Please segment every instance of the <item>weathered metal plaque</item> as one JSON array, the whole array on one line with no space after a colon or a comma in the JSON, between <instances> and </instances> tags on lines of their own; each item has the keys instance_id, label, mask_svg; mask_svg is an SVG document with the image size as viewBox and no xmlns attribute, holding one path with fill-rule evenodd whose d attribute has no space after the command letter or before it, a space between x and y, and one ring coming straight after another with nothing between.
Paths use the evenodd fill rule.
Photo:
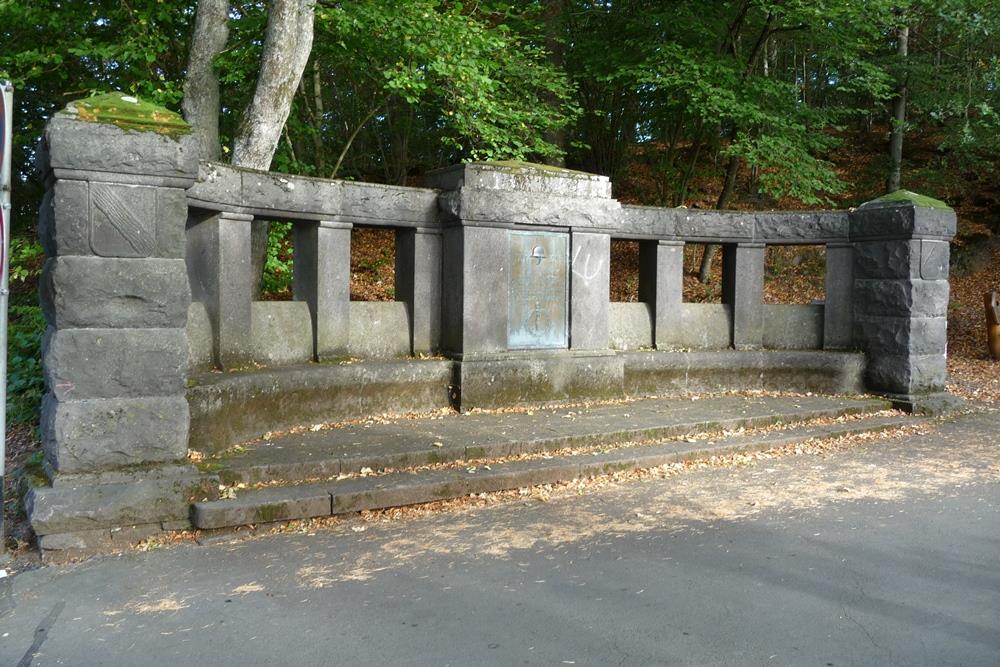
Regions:
<instances>
[{"instance_id":1,"label":"weathered metal plaque","mask_svg":"<svg viewBox=\"0 0 1000 667\"><path fill-rule=\"evenodd\" d=\"M508 308L508 349L548 349L568 347L568 285L569 251L568 234L549 232L529 232L511 231L509 235L510 269Z\"/></svg>"}]
</instances>

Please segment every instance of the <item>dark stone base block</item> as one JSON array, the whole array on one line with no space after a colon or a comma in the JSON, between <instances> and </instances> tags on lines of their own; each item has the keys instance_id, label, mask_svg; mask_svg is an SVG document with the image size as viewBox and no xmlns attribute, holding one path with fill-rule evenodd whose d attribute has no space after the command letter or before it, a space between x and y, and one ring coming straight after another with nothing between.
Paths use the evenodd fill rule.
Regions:
<instances>
[{"instance_id":1,"label":"dark stone base block","mask_svg":"<svg viewBox=\"0 0 1000 667\"><path fill-rule=\"evenodd\" d=\"M962 408L966 401L962 398L946 392L917 395L884 394L892 403L894 408L911 414L932 417L945 416Z\"/></svg>"},{"instance_id":2,"label":"dark stone base block","mask_svg":"<svg viewBox=\"0 0 1000 667\"><path fill-rule=\"evenodd\" d=\"M85 555L135 543L156 534L189 527L190 503L206 499L218 498L218 475L202 472L192 466L167 465L138 470L65 476L53 475L50 481L42 475L26 476L24 494L26 511L43 554L61 553L66 556Z\"/></svg>"}]
</instances>

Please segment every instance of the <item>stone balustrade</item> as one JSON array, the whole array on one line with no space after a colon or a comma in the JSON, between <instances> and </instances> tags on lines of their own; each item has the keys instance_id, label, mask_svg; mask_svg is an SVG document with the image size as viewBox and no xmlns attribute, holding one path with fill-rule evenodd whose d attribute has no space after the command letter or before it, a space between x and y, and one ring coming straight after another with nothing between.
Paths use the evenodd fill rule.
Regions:
<instances>
[{"instance_id":1,"label":"stone balustrade","mask_svg":"<svg viewBox=\"0 0 1000 667\"><path fill-rule=\"evenodd\" d=\"M606 177L521 163L468 164L430 173L422 189L280 175L197 161L190 137L124 129L61 112L47 126L42 161L47 187L38 230L47 254L41 298L49 326L43 353L47 390L42 411L42 431L50 486L30 493L33 520L40 535L131 524L184 526L187 518L177 491L211 495L212 480L187 464L188 450L214 452L273 429L385 412L455 407L493 407L518 403L722 389L767 388L879 393L912 410L935 404L945 387L948 242L955 233L955 213L933 200L903 192L844 212L733 212L624 206L614 199ZM823 304L773 307L762 302L767 245L823 245L826 253L826 290ZM350 301L350 245L353 226L392 227L396 236L396 304ZM294 302L261 302L251 293L251 228L260 219L294 222ZM722 244L722 304L691 304L682 300L683 254L685 243ZM634 239L640 243L639 304L609 302L611 239ZM133 504L137 487L163 502ZM99 488L103 512L85 514ZM65 508L80 502L85 519Z\"/></svg>"}]
</instances>

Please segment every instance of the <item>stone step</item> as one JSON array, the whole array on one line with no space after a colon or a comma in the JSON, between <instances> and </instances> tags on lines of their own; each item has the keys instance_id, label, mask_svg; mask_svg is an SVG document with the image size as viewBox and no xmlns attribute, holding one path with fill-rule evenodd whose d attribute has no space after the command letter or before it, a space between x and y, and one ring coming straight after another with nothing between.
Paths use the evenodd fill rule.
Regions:
<instances>
[{"instance_id":1,"label":"stone step","mask_svg":"<svg viewBox=\"0 0 1000 667\"><path fill-rule=\"evenodd\" d=\"M791 424L817 419L872 413L890 408L888 401L864 398L715 396L697 400L645 399L633 402L577 408L542 408L532 411L454 415L353 425L285 436L258 443L203 461L200 466L207 472L217 473L225 484L258 484L322 479L369 470L400 469L462 460L473 461L571 448L609 446L628 442L657 440L710 431L762 427L778 423Z\"/></svg>"},{"instance_id":2,"label":"stone step","mask_svg":"<svg viewBox=\"0 0 1000 667\"><path fill-rule=\"evenodd\" d=\"M337 479L285 486L272 486L238 492L237 498L194 503L192 515L194 526L201 529L221 529L253 524L344 514L458 498L471 494L493 492L592 477L615 472L651 468L671 463L705 459L713 456L764 450L811 440L830 439L847 435L885 430L917 421L910 417L894 415L869 417L850 421L815 425L805 424L788 429L721 439L675 440L658 444L630 446L538 458L493 462L488 465L443 467Z\"/></svg>"}]
</instances>

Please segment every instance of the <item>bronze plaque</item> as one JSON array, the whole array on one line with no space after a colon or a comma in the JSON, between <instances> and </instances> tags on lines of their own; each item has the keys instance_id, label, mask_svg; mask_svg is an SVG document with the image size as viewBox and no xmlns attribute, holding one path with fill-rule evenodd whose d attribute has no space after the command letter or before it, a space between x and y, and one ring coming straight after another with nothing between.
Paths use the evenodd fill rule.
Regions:
<instances>
[{"instance_id":1,"label":"bronze plaque","mask_svg":"<svg viewBox=\"0 0 1000 667\"><path fill-rule=\"evenodd\" d=\"M531 232L511 231L509 236L510 270L508 309L508 349L548 349L568 347L568 292L569 234L550 232Z\"/></svg>"}]
</instances>

